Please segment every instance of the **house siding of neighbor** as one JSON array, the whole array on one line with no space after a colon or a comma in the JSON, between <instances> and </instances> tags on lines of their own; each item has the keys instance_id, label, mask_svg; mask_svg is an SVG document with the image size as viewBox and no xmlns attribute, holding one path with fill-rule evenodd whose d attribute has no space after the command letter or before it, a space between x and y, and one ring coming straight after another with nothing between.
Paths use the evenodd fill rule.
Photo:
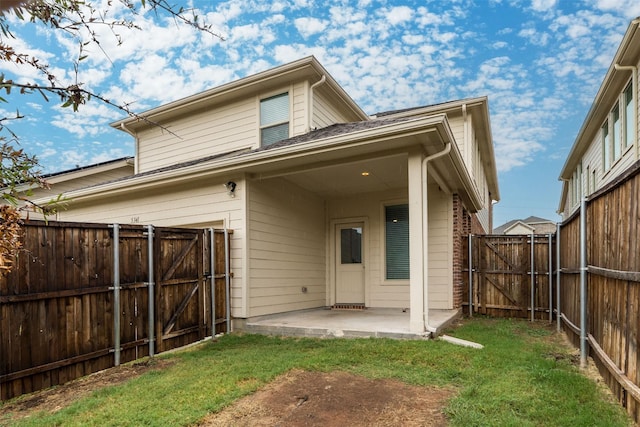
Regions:
<instances>
[{"instance_id":1,"label":"house siding of neighbor","mask_svg":"<svg viewBox=\"0 0 640 427\"><path fill-rule=\"evenodd\" d=\"M312 56L143 112L144 120L129 118L112 124L136 138L136 173L133 177L70 192L74 202L58 216L59 220L151 224L162 226L233 228L231 262L233 274L231 304L236 324L241 327L244 319L275 313L353 303L369 307L410 308L412 332L425 331L428 308L461 308L462 281L456 269L462 256L459 236L491 230L491 201L499 199L487 98L476 98L367 116ZM233 194L224 185L232 180L236 185ZM348 251L355 251L350 260L343 258Z\"/></svg>"},{"instance_id":2,"label":"house siding of neighbor","mask_svg":"<svg viewBox=\"0 0 640 427\"><path fill-rule=\"evenodd\" d=\"M559 178L563 183L561 198L558 211L565 220L578 210L582 198L593 194L613 181L631 166L639 160L638 133L640 119L638 115L638 66L640 66L640 19L635 19L629 26L618 49L564 165Z\"/></svg>"},{"instance_id":3,"label":"house siding of neighbor","mask_svg":"<svg viewBox=\"0 0 640 427\"><path fill-rule=\"evenodd\" d=\"M96 185L103 182L116 180L134 175L134 161L133 157L124 157L117 159L111 160L84 167L78 167L74 169L56 173L41 176L46 182L49 187L44 188L29 186L22 186L17 189L20 195L31 201L38 201L38 206L45 206L48 201L56 201L59 195L72 190ZM31 219L46 219L41 211L30 208L28 202L23 201L19 204L23 209L21 213L22 215ZM64 209L64 200L62 206L58 206L57 209Z\"/></svg>"},{"instance_id":4,"label":"house siding of neighbor","mask_svg":"<svg viewBox=\"0 0 640 427\"><path fill-rule=\"evenodd\" d=\"M557 229L557 224L550 220L533 216L531 216L524 219L519 219L508 221L508 222L497 227L493 230L493 234L500 235L512 235L535 234L544 234L555 233Z\"/></svg>"}]
</instances>

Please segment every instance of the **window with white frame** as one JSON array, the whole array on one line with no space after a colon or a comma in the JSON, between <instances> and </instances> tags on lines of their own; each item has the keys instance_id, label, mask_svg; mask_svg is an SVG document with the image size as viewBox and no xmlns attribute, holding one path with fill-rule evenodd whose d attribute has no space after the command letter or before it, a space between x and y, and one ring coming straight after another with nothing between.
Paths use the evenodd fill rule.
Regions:
<instances>
[{"instance_id":1,"label":"window with white frame","mask_svg":"<svg viewBox=\"0 0 640 427\"><path fill-rule=\"evenodd\" d=\"M388 280L405 279L410 279L409 270L410 266L409 259L409 219L408 204L395 205L385 206L385 260L386 272L385 277Z\"/></svg>"},{"instance_id":2,"label":"window with white frame","mask_svg":"<svg viewBox=\"0 0 640 427\"><path fill-rule=\"evenodd\" d=\"M608 170L611 165L611 146L609 132L609 123L607 119L601 129L601 133L603 152L603 166L604 170Z\"/></svg>"},{"instance_id":3,"label":"window with white frame","mask_svg":"<svg viewBox=\"0 0 640 427\"><path fill-rule=\"evenodd\" d=\"M572 205L577 205L580 201L580 178L579 174L578 169L576 169L573 174L571 182L572 186L572 192L571 190L572 198Z\"/></svg>"},{"instance_id":4,"label":"window with white frame","mask_svg":"<svg viewBox=\"0 0 640 427\"><path fill-rule=\"evenodd\" d=\"M633 144L635 140L634 135L634 122L636 119L634 116L634 95L631 81L626 87L611 110L601 128L601 134L603 162L603 173L610 169L620 157L624 154L624 150Z\"/></svg>"},{"instance_id":5,"label":"window with white frame","mask_svg":"<svg viewBox=\"0 0 640 427\"><path fill-rule=\"evenodd\" d=\"M634 116L633 90L632 83L629 83L626 88L624 92L624 126L625 130L624 135L624 148L631 146L634 142L634 122L636 118Z\"/></svg>"},{"instance_id":6,"label":"window with white frame","mask_svg":"<svg viewBox=\"0 0 640 427\"><path fill-rule=\"evenodd\" d=\"M267 146L285 139L289 138L289 97L288 93L284 93L260 100L260 128L261 146Z\"/></svg>"}]
</instances>

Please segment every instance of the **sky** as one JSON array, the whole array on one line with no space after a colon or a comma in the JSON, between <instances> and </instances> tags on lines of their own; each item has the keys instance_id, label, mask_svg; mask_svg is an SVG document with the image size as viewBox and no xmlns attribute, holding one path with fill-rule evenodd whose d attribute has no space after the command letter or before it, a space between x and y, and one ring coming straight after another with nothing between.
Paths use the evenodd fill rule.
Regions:
<instances>
[{"instance_id":1,"label":"sky","mask_svg":"<svg viewBox=\"0 0 640 427\"><path fill-rule=\"evenodd\" d=\"M640 15L640 0L434 0L412 1L228 0L170 0L170 4L192 10L200 22L206 22L220 38L184 25L166 15L141 9L137 15L125 14L117 0L107 7L108 0L91 0L98 11L108 10L107 17L132 19L140 29L94 27L100 45L89 44L80 55L77 42L65 33L8 16L14 40L0 34L0 40L47 63L63 84L83 83L83 87L113 102L139 112L313 54L367 114L487 95L488 100L501 199L494 207L494 226L533 215L556 221L561 185L557 178L630 21ZM22 95L13 90L0 105L0 117L10 117L18 111L25 118L5 122L26 151L37 156L44 173L53 173L135 154L133 138L108 124L125 117L124 112L93 99L74 113L51 97L48 102L38 94ZM45 82L34 70L0 61L0 73L19 82ZM81 55L87 55L75 71L73 61Z\"/></svg>"}]
</instances>

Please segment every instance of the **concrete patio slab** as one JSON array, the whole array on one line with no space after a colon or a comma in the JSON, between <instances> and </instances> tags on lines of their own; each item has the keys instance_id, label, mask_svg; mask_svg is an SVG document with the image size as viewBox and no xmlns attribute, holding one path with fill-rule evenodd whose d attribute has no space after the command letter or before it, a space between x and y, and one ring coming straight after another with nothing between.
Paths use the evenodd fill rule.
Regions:
<instances>
[{"instance_id":1,"label":"concrete patio slab","mask_svg":"<svg viewBox=\"0 0 640 427\"><path fill-rule=\"evenodd\" d=\"M462 314L459 310L429 310L429 325L437 329L435 333L417 333L409 331L409 310L385 308L369 308L361 310L337 310L329 308L319 308L258 317L235 322L236 329L249 333L283 336L298 336L327 338L334 337L371 337L405 339L427 339L441 334L443 330Z\"/></svg>"}]
</instances>

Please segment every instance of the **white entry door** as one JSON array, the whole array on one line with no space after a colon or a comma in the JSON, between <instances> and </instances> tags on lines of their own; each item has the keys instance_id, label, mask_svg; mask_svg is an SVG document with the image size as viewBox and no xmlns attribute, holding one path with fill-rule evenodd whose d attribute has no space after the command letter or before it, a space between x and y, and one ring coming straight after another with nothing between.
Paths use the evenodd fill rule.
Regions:
<instances>
[{"instance_id":1,"label":"white entry door","mask_svg":"<svg viewBox=\"0 0 640 427\"><path fill-rule=\"evenodd\" d=\"M354 223L350 224L336 224L336 304L365 304L365 285L364 280L365 276L364 272L365 266L363 256L363 229L364 231L363 223Z\"/></svg>"}]
</instances>

